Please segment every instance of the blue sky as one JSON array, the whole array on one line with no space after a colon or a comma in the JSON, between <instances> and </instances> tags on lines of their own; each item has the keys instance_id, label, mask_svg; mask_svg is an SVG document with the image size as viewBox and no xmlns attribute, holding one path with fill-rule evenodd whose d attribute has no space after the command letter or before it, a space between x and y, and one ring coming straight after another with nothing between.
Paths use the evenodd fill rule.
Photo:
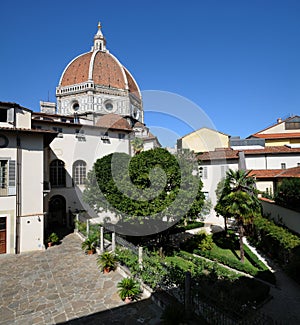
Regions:
<instances>
[{"instance_id":1,"label":"blue sky","mask_svg":"<svg viewBox=\"0 0 300 325\"><path fill-rule=\"evenodd\" d=\"M176 136L181 136L203 125L203 114L220 131L231 135L245 137L274 123L277 118L300 113L300 2L296 0L253 0L245 1L241 0L145 1L80 1L76 0L28 1L11 1L0 3L1 17L0 100L16 102L35 111L39 109L39 100L55 100L55 90L62 72L69 61L79 54L90 50L98 21L102 22L104 34L107 40L107 47L133 74L142 91L156 90L182 97L191 105L199 107L200 114L192 117L192 126L186 119L190 109L183 107L178 119L162 114L146 114L145 122L154 129L162 128L170 132L170 136L162 136L161 142L165 145L171 145Z\"/></svg>"}]
</instances>

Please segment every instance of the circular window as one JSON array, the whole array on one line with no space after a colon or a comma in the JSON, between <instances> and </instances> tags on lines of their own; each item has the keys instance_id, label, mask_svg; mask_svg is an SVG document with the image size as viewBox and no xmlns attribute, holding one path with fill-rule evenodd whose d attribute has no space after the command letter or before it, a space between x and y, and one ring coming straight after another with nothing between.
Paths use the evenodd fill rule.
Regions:
<instances>
[{"instance_id":1,"label":"circular window","mask_svg":"<svg viewBox=\"0 0 300 325\"><path fill-rule=\"evenodd\" d=\"M79 109L79 103L78 102L74 102L72 106L72 107L74 111L78 111Z\"/></svg>"},{"instance_id":2,"label":"circular window","mask_svg":"<svg viewBox=\"0 0 300 325\"><path fill-rule=\"evenodd\" d=\"M7 137L4 135L0 135L0 148L4 148L7 147L9 142Z\"/></svg>"},{"instance_id":3,"label":"circular window","mask_svg":"<svg viewBox=\"0 0 300 325\"><path fill-rule=\"evenodd\" d=\"M109 102L105 104L105 109L108 111L112 111L113 109L113 104L110 102Z\"/></svg>"}]
</instances>

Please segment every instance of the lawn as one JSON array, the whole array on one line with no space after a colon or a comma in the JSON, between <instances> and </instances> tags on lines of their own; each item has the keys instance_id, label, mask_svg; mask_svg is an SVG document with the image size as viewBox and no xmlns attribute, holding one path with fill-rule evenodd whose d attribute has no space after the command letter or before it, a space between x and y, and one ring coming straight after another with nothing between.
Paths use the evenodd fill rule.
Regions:
<instances>
[{"instance_id":1,"label":"lawn","mask_svg":"<svg viewBox=\"0 0 300 325\"><path fill-rule=\"evenodd\" d=\"M245 258L244 264L240 260L239 242L237 237L234 233L230 233L226 236L224 232L212 235L210 241L212 241L208 250L207 247L208 236L206 237L202 235L196 235L184 243L181 248L189 252L209 259L228 266L239 271L241 271L274 284L275 282L275 277L272 272L269 271L266 265L258 259L258 257L244 244ZM204 239L206 241L206 245L202 245ZM203 249L204 246L207 249Z\"/></svg>"}]
</instances>

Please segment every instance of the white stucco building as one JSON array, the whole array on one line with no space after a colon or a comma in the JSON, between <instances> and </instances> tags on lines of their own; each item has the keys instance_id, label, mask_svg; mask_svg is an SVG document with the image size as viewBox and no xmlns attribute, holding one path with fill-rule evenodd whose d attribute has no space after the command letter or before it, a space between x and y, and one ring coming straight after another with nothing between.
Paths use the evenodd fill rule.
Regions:
<instances>
[{"instance_id":1,"label":"white stucco building","mask_svg":"<svg viewBox=\"0 0 300 325\"><path fill-rule=\"evenodd\" d=\"M44 167L44 152L56 135L55 131L37 130L33 129L31 125L31 119L32 111L13 103L2 103L0 105L0 253L17 253L26 251L43 249L44 241L44 205L43 201Z\"/></svg>"}]
</instances>

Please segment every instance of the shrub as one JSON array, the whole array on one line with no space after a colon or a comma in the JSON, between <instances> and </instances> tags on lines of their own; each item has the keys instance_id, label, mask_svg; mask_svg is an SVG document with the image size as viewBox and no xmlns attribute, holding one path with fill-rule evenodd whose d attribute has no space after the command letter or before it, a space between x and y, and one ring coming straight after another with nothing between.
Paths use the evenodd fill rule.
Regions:
<instances>
[{"instance_id":1,"label":"shrub","mask_svg":"<svg viewBox=\"0 0 300 325\"><path fill-rule=\"evenodd\" d=\"M211 235L208 235L204 232L198 232L200 233L194 235L183 243L181 244L181 248L190 252L191 252L195 249L199 249L204 251L211 250L213 246L213 240Z\"/></svg>"},{"instance_id":2,"label":"shrub","mask_svg":"<svg viewBox=\"0 0 300 325\"><path fill-rule=\"evenodd\" d=\"M254 231L252 236L248 238L251 243L258 248L265 252L271 257L276 260L282 265L287 264L290 259L290 255L292 250L298 246L300 246L300 238L292 233L286 229L263 217L259 217L254 219Z\"/></svg>"},{"instance_id":3,"label":"shrub","mask_svg":"<svg viewBox=\"0 0 300 325\"><path fill-rule=\"evenodd\" d=\"M102 254L98 256L97 260L97 264L99 268L105 272L109 272L115 270L115 269L117 266L117 259L115 255L111 252L103 252Z\"/></svg>"},{"instance_id":4,"label":"shrub","mask_svg":"<svg viewBox=\"0 0 300 325\"><path fill-rule=\"evenodd\" d=\"M198 244L198 248L203 251L211 250L213 247L213 240L211 235L207 235L205 232L199 232L201 233L197 234Z\"/></svg>"},{"instance_id":5,"label":"shrub","mask_svg":"<svg viewBox=\"0 0 300 325\"><path fill-rule=\"evenodd\" d=\"M131 278L123 278L122 280L118 282L117 286L118 290L118 293L121 299L124 300L127 298L129 298L132 300L137 300L139 297L141 293L140 285L139 284L135 279Z\"/></svg>"},{"instance_id":6,"label":"shrub","mask_svg":"<svg viewBox=\"0 0 300 325\"><path fill-rule=\"evenodd\" d=\"M95 238L91 237L89 237L84 241L82 242L82 246L81 246L83 250L87 252L90 252L94 253L96 249L96 242Z\"/></svg>"},{"instance_id":7,"label":"shrub","mask_svg":"<svg viewBox=\"0 0 300 325\"><path fill-rule=\"evenodd\" d=\"M131 250L124 248L117 247L116 250L116 255L118 259L118 260L121 264L122 265L126 265L130 270L133 273L139 269L138 260L138 256L131 251Z\"/></svg>"},{"instance_id":8,"label":"shrub","mask_svg":"<svg viewBox=\"0 0 300 325\"><path fill-rule=\"evenodd\" d=\"M54 244L58 243L59 242L59 238L57 234L54 232L53 232L49 235L48 240L48 242L50 242Z\"/></svg>"},{"instance_id":9,"label":"shrub","mask_svg":"<svg viewBox=\"0 0 300 325\"><path fill-rule=\"evenodd\" d=\"M282 183L279 185L276 191L274 196L276 204L283 206L287 208L295 210L300 211L300 179L298 178L292 178L290 179L283 179Z\"/></svg>"}]
</instances>

